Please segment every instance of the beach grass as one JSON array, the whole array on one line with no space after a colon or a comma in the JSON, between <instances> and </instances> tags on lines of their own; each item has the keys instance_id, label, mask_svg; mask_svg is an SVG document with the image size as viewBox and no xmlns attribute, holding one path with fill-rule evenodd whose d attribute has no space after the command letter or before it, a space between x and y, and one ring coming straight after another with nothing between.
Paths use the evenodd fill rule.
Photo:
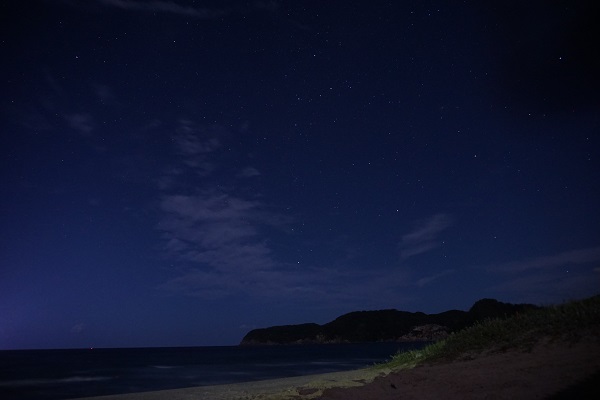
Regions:
<instances>
[{"instance_id":1,"label":"beach grass","mask_svg":"<svg viewBox=\"0 0 600 400\"><path fill-rule=\"evenodd\" d=\"M531 350L540 340L555 341L576 342L589 330L600 327L600 295L585 299L528 311L503 319L488 319L469 327L451 334L445 339L429 345L422 349L398 353L387 362L373 366L378 369L398 370L412 368L420 364L454 360L460 358L466 358L470 355L514 349Z\"/></svg>"}]
</instances>

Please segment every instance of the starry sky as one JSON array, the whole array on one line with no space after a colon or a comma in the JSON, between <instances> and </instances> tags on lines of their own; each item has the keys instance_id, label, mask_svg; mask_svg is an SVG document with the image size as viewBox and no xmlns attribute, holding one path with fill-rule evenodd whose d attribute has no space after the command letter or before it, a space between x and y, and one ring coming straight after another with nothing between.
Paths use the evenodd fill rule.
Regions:
<instances>
[{"instance_id":1,"label":"starry sky","mask_svg":"<svg viewBox=\"0 0 600 400\"><path fill-rule=\"evenodd\" d=\"M325 323L349 311L393 308L431 313L468 308L479 298L550 305L600 292L600 27L600 8L595 1L359 1L7 0L0 5L1 151L0 244L0 349L236 345L251 328L309 322Z\"/></svg>"}]
</instances>

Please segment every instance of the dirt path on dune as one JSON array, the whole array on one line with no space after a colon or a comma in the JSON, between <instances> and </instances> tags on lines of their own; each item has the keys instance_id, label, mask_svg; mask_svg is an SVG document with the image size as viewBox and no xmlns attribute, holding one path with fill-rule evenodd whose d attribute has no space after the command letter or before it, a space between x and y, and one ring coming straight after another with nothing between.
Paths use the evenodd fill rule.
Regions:
<instances>
[{"instance_id":1,"label":"dirt path on dune","mask_svg":"<svg viewBox=\"0 0 600 400\"><path fill-rule=\"evenodd\" d=\"M480 356L470 360L462 360L444 364L424 366L379 377L365 386L353 388L338 388L326 389L319 398L323 400L350 400L357 399L366 400L407 399L529 399L564 398L600 398L600 336L586 338L575 344L557 343L536 346L531 352L513 351ZM560 392L570 387L570 392Z\"/></svg>"}]
</instances>

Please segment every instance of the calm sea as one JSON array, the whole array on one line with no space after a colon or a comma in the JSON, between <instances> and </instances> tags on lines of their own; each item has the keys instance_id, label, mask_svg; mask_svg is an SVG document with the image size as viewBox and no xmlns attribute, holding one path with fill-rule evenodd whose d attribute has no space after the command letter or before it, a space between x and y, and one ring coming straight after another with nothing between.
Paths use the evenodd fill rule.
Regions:
<instances>
[{"instance_id":1,"label":"calm sea","mask_svg":"<svg viewBox=\"0 0 600 400\"><path fill-rule=\"evenodd\" d=\"M234 383L356 369L387 360L398 351L423 347L424 343L371 343L359 344L280 346L162 348L90 349L0 351L0 399L9 400L13 399L26 400L31 399L50 400L167 389Z\"/></svg>"}]
</instances>

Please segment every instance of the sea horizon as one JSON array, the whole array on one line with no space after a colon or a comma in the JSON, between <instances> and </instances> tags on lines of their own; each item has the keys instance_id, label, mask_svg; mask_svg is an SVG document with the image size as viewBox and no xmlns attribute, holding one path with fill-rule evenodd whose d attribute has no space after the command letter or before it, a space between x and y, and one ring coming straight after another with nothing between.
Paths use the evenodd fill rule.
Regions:
<instances>
[{"instance_id":1,"label":"sea horizon","mask_svg":"<svg viewBox=\"0 0 600 400\"><path fill-rule=\"evenodd\" d=\"M38 400L52 400L192 387L219 385L359 369L385 361L398 351L424 347L425 342L378 342L372 343L239 346L199 346L51 349L0 350L0 397L4 399Z\"/></svg>"}]
</instances>

